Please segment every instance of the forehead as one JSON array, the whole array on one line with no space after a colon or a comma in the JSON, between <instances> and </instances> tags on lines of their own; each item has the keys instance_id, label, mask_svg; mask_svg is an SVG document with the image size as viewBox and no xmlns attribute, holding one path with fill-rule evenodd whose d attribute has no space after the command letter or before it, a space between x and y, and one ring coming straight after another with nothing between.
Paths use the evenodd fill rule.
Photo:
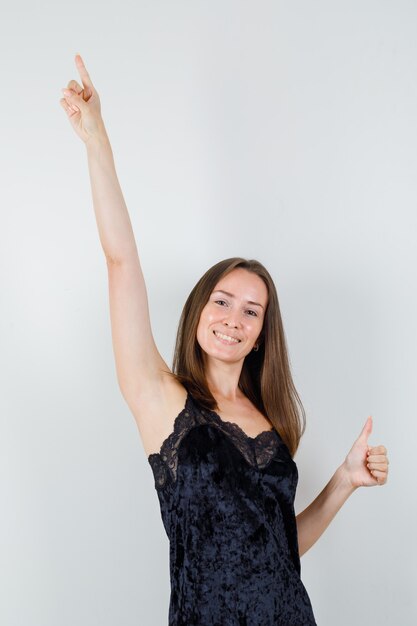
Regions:
<instances>
[{"instance_id":1,"label":"forehead","mask_svg":"<svg viewBox=\"0 0 417 626\"><path fill-rule=\"evenodd\" d=\"M256 301L264 305L266 305L268 297L268 291L265 282L256 274L242 268L237 268L218 281L213 290L213 291L220 290L228 291L236 297L245 300L251 300Z\"/></svg>"}]
</instances>

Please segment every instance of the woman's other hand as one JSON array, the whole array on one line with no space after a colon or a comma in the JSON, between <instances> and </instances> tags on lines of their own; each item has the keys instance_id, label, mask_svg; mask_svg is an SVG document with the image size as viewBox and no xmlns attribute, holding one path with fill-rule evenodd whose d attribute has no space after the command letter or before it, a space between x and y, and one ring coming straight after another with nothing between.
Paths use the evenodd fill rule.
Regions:
<instances>
[{"instance_id":1,"label":"woman's other hand","mask_svg":"<svg viewBox=\"0 0 417 626\"><path fill-rule=\"evenodd\" d=\"M75 61L83 87L75 80L70 80L66 88L62 89L64 96L60 101L61 106L66 112L69 120L77 135L87 144L92 138L96 138L106 134L103 121L101 115L101 108L99 96L95 89L82 59L80 55L75 55Z\"/></svg>"},{"instance_id":2,"label":"woman's other hand","mask_svg":"<svg viewBox=\"0 0 417 626\"><path fill-rule=\"evenodd\" d=\"M389 462L387 456L387 451L385 447L381 445L374 447L368 445L368 438L372 431L372 417L370 416L367 420L361 433L353 445L341 467L349 483L355 488L362 486L371 486L382 485L387 482Z\"/></svg>"}]
</instances>

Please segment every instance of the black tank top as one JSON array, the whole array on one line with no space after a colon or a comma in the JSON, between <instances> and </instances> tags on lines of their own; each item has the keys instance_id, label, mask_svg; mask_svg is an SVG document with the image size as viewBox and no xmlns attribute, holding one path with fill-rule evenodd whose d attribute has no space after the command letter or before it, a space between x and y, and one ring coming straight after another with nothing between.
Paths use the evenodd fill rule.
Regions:
<instances>
[{"instance_id":1,"label":"black tank top","mask_svg":"<svg viewBox=\"0 0 417 626\"><path fill-rule=\"evenodd\" d=\"M254 438L248 436L237 424L222 420L217 413L201 407L189 392L184 407L175 420L172 432L163 443L159 452L147 456L153 472L164 526L170 542L170 570L171 590L168 621L170 626L310 626L316 624L308 594L301 580L294 501L298 478L298 471L287 447L275 429L263 431Z\"/></svg>"}]
</instances>

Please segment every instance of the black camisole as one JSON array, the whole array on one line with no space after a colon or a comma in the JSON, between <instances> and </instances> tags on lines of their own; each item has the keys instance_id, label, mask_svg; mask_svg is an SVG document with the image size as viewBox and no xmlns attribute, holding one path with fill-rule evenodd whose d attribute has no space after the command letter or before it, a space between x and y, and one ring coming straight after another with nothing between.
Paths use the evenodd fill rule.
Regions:
<instances>
[{"instance_id":1,"label":"black camisole","mask_svg":"<svg viewBox=\"0 0 417 626\"><path fill-rule=\"evenodd\" d=\"M311 626L316 624L308 594L301 580L294 501L298 478L297 467L276 429L263 431L254 438L248 436L237 424L222 420L216 412L202 408L188 392L185 405L175 420L172 432L163 443L159 452L148 455L154 477L163 523L170 542L170 572L171 590L168 620L169 626Z\"/></svg>"}]
</instances>

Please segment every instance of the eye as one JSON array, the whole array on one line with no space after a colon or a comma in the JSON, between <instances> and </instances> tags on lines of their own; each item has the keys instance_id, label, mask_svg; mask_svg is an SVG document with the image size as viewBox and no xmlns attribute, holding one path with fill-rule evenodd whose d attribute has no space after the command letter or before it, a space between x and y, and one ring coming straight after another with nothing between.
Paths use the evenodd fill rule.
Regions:
<instances>
[{"instance_id":1,"label":"eye","mask_svg":"<svg viewBox=\"0 0 417 626\"><path fill-rule=\"evenodd\" d=\"M223 300L216 300L215 303L226 302Z\"/></svg>"},{"instance_id":2,"label":"eye","mask_svg":"<svg viewBox=\"0 0 417 626\"><path fill-rule=\"evenodd\" d=\"M248 312L253 313L253 316L258 316L258 315L255 311L251 310L248 310Z\"/></svg>"}]
</instances>

